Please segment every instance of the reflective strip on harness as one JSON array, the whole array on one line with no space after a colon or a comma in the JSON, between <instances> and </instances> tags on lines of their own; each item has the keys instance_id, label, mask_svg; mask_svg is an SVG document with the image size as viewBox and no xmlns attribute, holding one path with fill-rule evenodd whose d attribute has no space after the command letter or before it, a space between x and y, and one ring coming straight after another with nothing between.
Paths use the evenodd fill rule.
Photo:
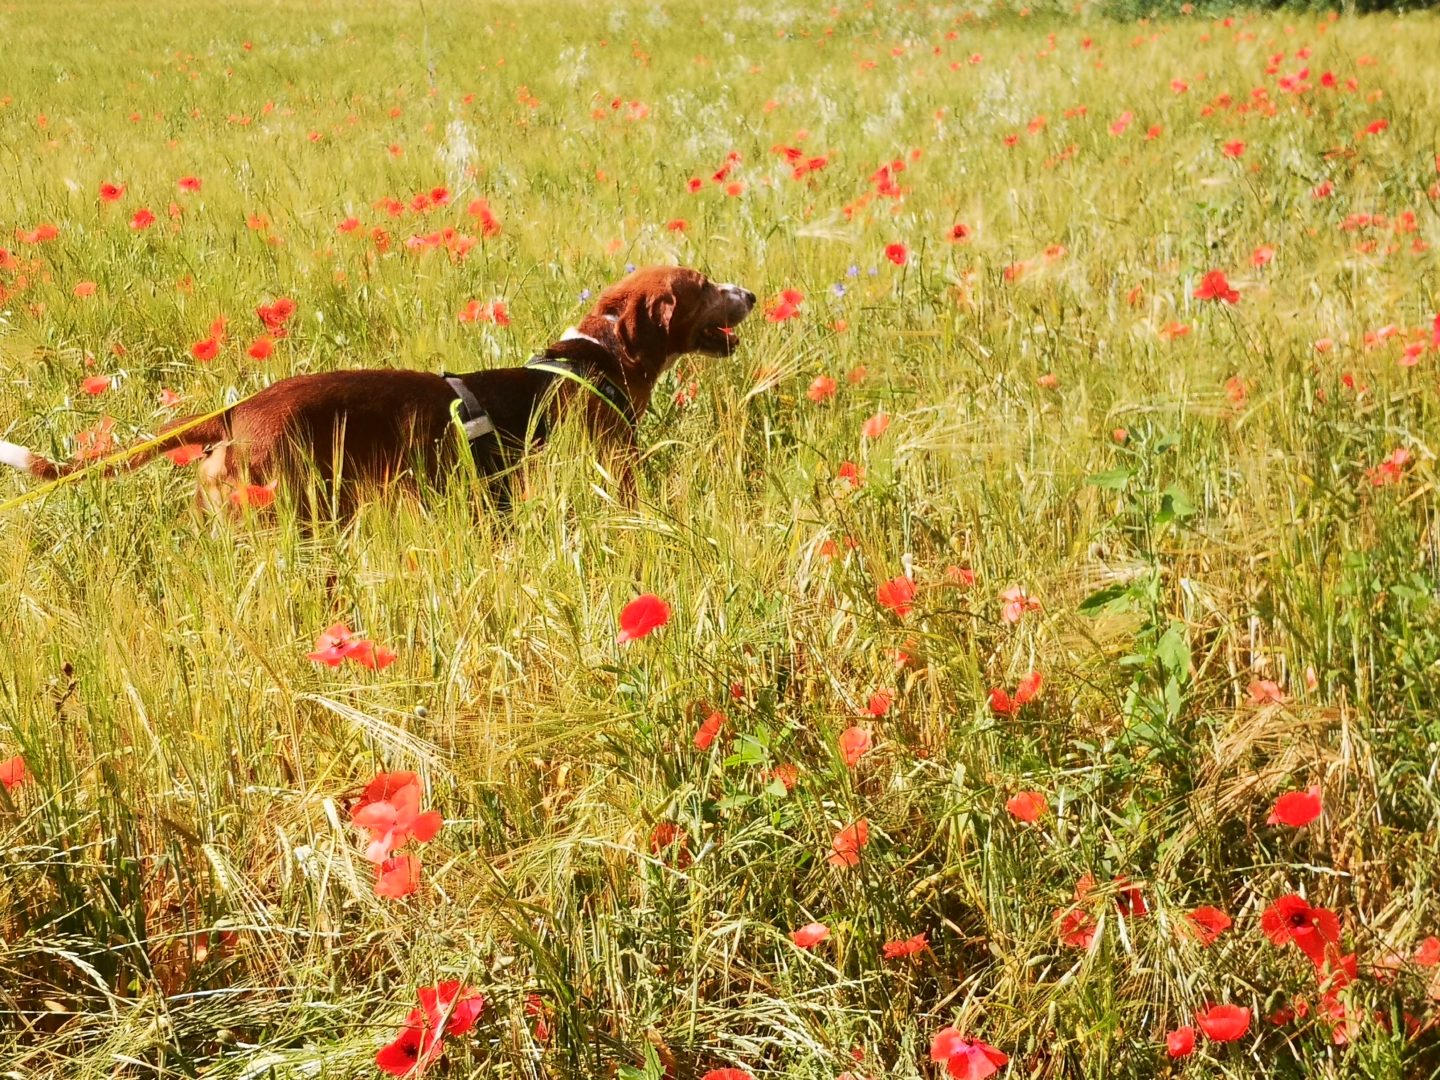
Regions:
<instances>
[{"instance_id":1,"label":"reflective strip on harness","mask_svg":"<svg viewBox=\"0 0 1440 1080\"><path fill-rule=\"evenodd\" d=\"M473 446L479 440L496 432L495 425L482 405L460 378L446 374L442 376L455 394L456 398L451 407L452 415L463 432L467 440Z\"/></svg>"},{"instance_id":2,"label":"reflective strip on harness","mask_svg":"<svg viewBox=\"0 0 1440 1080\"><path fill-rule=\"evenodd\" d=\"M636 426L633 405L628 396L619 386L603 376L594 382L579 373L575 362L541 356L527 360L526 367L562 377L577 383L609 405L632 428Z\"/></svg>"}]
</instances>

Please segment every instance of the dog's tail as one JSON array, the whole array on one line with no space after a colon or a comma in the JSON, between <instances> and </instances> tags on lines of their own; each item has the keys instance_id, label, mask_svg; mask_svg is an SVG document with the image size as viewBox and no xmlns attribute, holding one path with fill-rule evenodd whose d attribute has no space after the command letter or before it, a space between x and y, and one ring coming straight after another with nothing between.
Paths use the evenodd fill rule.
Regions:
<instances>
[{"instance_id":1,"label":"dog's tail","mask_svg":"<svg viewBox=\"0 0 1440 1080\"><path fill-rule=\"evenodd\" d=\"M160 455L189 445L206 446L223 440L227 434L227 415L207 417L196 424L194 418L176 420L162 427L159 437L135 443L136 452L106 466L101 474L107 476L143 465ZM91 464L83 459L63 464L51 461L16 443L0 440L0 463L44 480L53 480L86 469Z\"/></svg>"}]
</instances>

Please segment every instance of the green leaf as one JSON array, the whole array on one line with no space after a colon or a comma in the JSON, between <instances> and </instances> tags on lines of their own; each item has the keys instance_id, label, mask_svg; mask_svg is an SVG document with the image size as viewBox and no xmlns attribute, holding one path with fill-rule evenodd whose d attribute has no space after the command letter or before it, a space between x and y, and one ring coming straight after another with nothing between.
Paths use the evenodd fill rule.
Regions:
<instances>
[{"instance_id":1,"label":"green leaf","mask_svg":"<svg viewBox=\"0 0 1440 1080\"><path fill-rule=\"evenodd\" d=\"M1086 597L1080 604L1078 609L1081 614L1091 617L1096 617L1102 614L1122 612L1130 609L1133 599L1132 587L1127 583L1116 583L1102 588Z\"/></svg>"},{"instance_id":2,"label":"green leaf","mask_svg":"<svg viewBox=\"0 0 1440 1080\"><path fill-rule=\"evenodd\" d=\"M1178 485L1171 485L1161 494L1161 507L1156 519L1158 523L1165 524L1193 516L1198 511L1196 506L1186 491Z\"/></svg>"},{"instance_id":3,"label":"green leaf","mask_svg":"<svg viewBox=\"0 0 1440 1080\"><path fill-rule=\"evenodd\" d=\"M644 1064L640 1067L622 1063L618 1066L617 1073L618 1080L660 1080L664 1075L665 1070L656 1050L652 1045L646 1044L644 1048Z\"/></svg>"},{"instance_id":4,"label":"green leaf","mask_svg":"<svg viewBox=\"0 0 1440 1080\"><path fill-rule=\"evenodd\" d=\"M1134 475L1131 470L1122 467L1097 473L1087 477L1085 483L1092 486L1119 491L1125 488Z\"/></svg>"},{"instance_id":5,"label":"green leaf","mask_svg":"<svg viewBox=\"0 0 1440 1080\"><path fill-rule=\"evenodd\" d=\"M1180 681L1173 677L1166 681L1164 689L1164 700L1167 718L1172 723L1179 719L1183 711L1184 699Z\"/></svg>"},{"instance_id":6,"label":"green leaf","mask_svg":"<svg viewBox=\"0 0 1440 1080\"><path fill-rule=\"evenodd\" d=\"M757 766L765 764L769 758L766 741L751 734L742 734L735 740L733 753L722 761L725 766Z\"/></svg>"},{"instance_id":7,"label":"green leaf","mask_svg":"<svg viewBox=\"0 0 1440 1080\"><path fill-rule=\"evenodd\" d=\"M1176 622L1172 622L1156 644L1155 652L1157 659L1168 675L1179 683L1188 682L1191 662L1191 654L1183 624Z\"/></svg>"}]
</instances>

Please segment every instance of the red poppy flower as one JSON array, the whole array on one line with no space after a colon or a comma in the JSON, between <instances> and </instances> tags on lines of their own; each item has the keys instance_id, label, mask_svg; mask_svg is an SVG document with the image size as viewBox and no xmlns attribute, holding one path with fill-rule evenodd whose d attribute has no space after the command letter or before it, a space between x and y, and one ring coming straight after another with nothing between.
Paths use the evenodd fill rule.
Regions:
<instances>
[{"instance_id":1,"label":"red poppy flower","mask_svg":"<svg viewBox=\"0 0 1440 1080\"><path fill-rule=\"evenodd\" d=\"M467 213L476 218L480 224L482 237L489 238L499 235L502 231L501 223L491 208L487 200L483 198L478 198L471 201L467 208Z\"/></svg>"},{"instance_id":2,"label":"red poppy flower","mask_svg":"<svg viewBox=\"0 0 1440 1080\"><path fill-rule=\"evenodd\" d=\"M868 715L878 718L887 714L893 702L893 694L887 690L878 690L871 694L868 699L865 711Z\"/></svg>"},{"instance_id":3,"label":"red poppy flower","mask_svg":"<svg viewBox=\"0 0 1440 1080\"><path fill-rule=\"evenodd\" d=\"M1247 1008L1227 1004L1212 1006L1196 1013L1196 1023L1207 1039L1217 1042L1231 1042L1242 1038L1248 1030L1251 1018L1251 1011Z\"/></svg>"},{"instance_id":4,"label":"red poppy flower","mask_svg":"<svg viewBox=\"0 0 1440 1080\"><path fill-rule=\"evenodd\" d=\"M854 462L848 460L841 463L837 470L837 478L853 487L858 487L864 484L864 470Z\"/></svg>"},{"instance_id":5,"label":"red poppy flower","mask_svg":"<svg viewBox=\"0 0 1440 1080\"><path fill-rule=\"evenodd\" d=\"M709 1071L702 1076L701 1080L754 1080L753 1076L745 1070L737 1068L724 1068Z\"/></svg>"},{"instance_id":6,"label":"red poppy flower","mask_svg":"<svg viewBox=\"0 0 1440 1080\"><path fill-rule=\"evenodd\" d=\"M838 742L842 757L847 766L852 768L857 765L862 756L872 748L872 738L868 731L857 726L848 727L840 736Z\"/></svg>"},{"instance_id":7,"label":"red poppy flower","mask_svg":"<svg viewBox=\"0 0 1440 1080\"><path fill-rule=\"evenodd\" d=\"M1275 254L1275 249L1268 245L1260 245L1253 252L1251 258L1251 264L1257 268L1267 266L1273 261Z\"/></svg>"},{"instance_id":8,"label":"red poppy flower","mask_svg":"<svg viewBox=\"0 0 1440 1080\"><path fill-rule=\"evenodd\" d=\"M799 306L789 301L781 301L766 308L766 319L771 322L778 323L797 317L800 313Z\"/></svg>"},{"instance_id":9,"label":"red poppy flower","mask_svg":"<svg viewBox=\"0 0 1440 1080\"><path fill-rule=\"evenodd\" d=\"M1317 977L1323 989L1332 992L1338 991L1353 983L1358 976L1358 959L1355 953L1341 955L1338 947L1333 947L1328 950L1323 958L1315 963Z\"/></svg>"},{"instance_id":10,"label":"red poppy flower","mask_svg":"<svg viewBox=\"0 0 1440 1080\"><path fill-rule=\"evenodd\" d=\"M668 623L671 613L670 605L654 594L644 594L627 604L620 614L620 630L616 637L617 644L623 644L646 637L655 630L664 626Z\"/></svg>"},{"instance_id":11,"label":"red poppy flower","mask_svg":"<svg viewBox=\"0 0 1440 1080\"><path fill-rule=\"evenodd\" d=\"M1317 786L1313 786L1305 791L1288 792L1278 798L1267 820L1267 824L1274 825L1279 824L1297 828L1304 827L1318 818L1322 812L1321 789Z\"/></svg>"},{"instance_id":12,"label":"red poppy flower","mask_svg":"<svg viewBox=\"0 0 1440 1080\"><path fill-rule=\"evenodd\" d=\"M354 217L348 217L341 221L337 226L337 231L343 233L352 233L358 231L361 227L361 223L359 219Z\"/></svg>"},{"instance_id":13,"label":"red poppy flower","mask_svg":"<svg viewBox=\"0 0 1440 1080\"><path fill-rule=\"evenodd\" d=\"M1179 1058L1187 1056L1192 1053L1195 1047L1195 1029L1189 1026L1184 1026L1167 1034L1166 1039L1167 1053L1172 1058Z\"/></svg>"},{"instance_id":14,"label":"red poppy flower","mask_svg":"<svg viewBox=\"0 0 1440 1080\"><path fill-rule=\"evenodd\" d=\"M860 853L868 843L869 837L868 820L862 817L851 824L840 829L832 839L832 850L827 860L831 865L845 867L858 865L860 861Z\"/></svg>"},{"instance_id":15,"label":"red poppy flower","mask_svg":"<svg viewBox=\"0 0 1440 1080\"><path fill-rule=\"evenodd\" d=\"M1057 924L1057 933L1062 943L1070 948L1088 949L1093 943L1098 926L1096 919L1087 911L1078 907L1057 910L1054 917Z\"/></svg>"},{"instance_id":16,"label":"red poppy flower","mask_svg":"<svg viewBox=\"0 0 1440 1080\"><path fill-rule=\"evenodd\" d=\"M904 266L908 260L909 252L905 245L900 243L892 243L887 245L884 251L885 257L894 264L898 266Z\"/></svg>"},{"instance_id":17,"label":"red poppy flower","mask_svg":"<svg viewBox=\"0 0 1440 1080\"><path fill-rule=\"evenodd\" d=\"M1226 157L1235 158L1242 156L1246 148L1245 141L1236 141L1226 142L1222 147L1222 152Z\"/></svg>"},{"instance_id":18,"label":"red poppy flower","mask_svg":"<svg viewBox=\"0 0 1440 1080\"><path fill-rule=\"evenodd\" d=\"M181 467L187 466L205 456L205 448L198 444L186 444L172 449L165 452L165 456L175 465Z\"/></svg>"},{"instance_id":19,"label":"red poppy flower","mask_svg":"<svg viewBox=\"0 0 1440 1080\"><path fill-rule=\"evenodd\" d=\"M95 294L98 286L94 281L80 281L73 288L73 295L79 298L87 298Z\"/></svg>"},{"instance_id":20,"label":"red poppy flower","mask_svg":"<svg viewBox=\"0 0 1440 1080\"><path fill-rule=\"evenodd\" d=\"M213 361L219 353L220 343L213 337L209 337L193 344L191 348L192 356L197 360L203 362Z\"/></svg>"},{"instance_id":21,"label":"red poppy flower","mask_svg":"<svg viewBox=\"0 0 1440 1080\"><path fill-rule=\"evenodd\" d=\"M13 791L28 779L28 775L25 763L22 756L15 755L7 759L0 759L0 783L9 791Z\"/></svg>"},{"instance_id":22,"label":"red poppy flower","mask_svg":"<svg viewBox=\"0 0 1440 1080\"><path fill-rule=\"evenodd\" d=\"M890 424L890 418L885 412L879 412L866 419L862 427L862 436L867 439L878 439L887 431Z\"/></svg>"},{"instance_id":23,"label":"red poppy flower","mask_svg":"<svg viewBox=\"0 0 1440 1080\"><path fill-rule=\"evenodd\" d=\"M80 390L88 395L97 396L105 392L111 387L112 381L111 377L102 375L96 375L85 378L80 384Z\"/></svg>"},{"instance_id":24,"label":"red poppy flower","mask_svg":"<svg viewBox=\"0 0 1440 1080\"><path fill-rule=\"evenodd\" d=\"M177 186L184 191L193 193L201 190L202 184L200 178L192 175L188 175L180 178L177 182Z\"/></svg>"},{"instance_id":25,"label":"red poppy flower","mask_svg":"<svg viewBox=\"0 0 1440 1080\"><path fill-rule=\"evenodd\" d=\"M907 939L887 942L883 945L883 957L888 960L916 955L928 948L928 935L923 932Z\"/></svg>"},{"instance_id":26,"label":"red poppy flower","mask_svg":"<svg viewBox=\"0 0 1440 1080\"><path fill-rule=\"evenodd\" d=\"M687 190L691 193L697 193L703 188L703 181L697 177L691 177L687 183Z\"/></svg>"},{"instance_id":27,"label":"red poppy flower","mask_svg":"<svg viewBox=\"0 0 1440 1080\"><path fill-rule=\"evenodd\" d=\"M1267 1016L1267 1021L1275 1026L1282 1026L1298 1018L1304 1019L1309 1013L1309 1005L1304 999L1294 999L1287 1005L1281 1006Z\"/></svg>"},{"instance_id":28,"label":"red poppy flower","mask_svg":"<svg viewBox=\"0 0 1440 1080\"><path fill-rule=\"evenodd\" d=\"M420 868L419 858L409 853L399 852L385 859L377 865L377 873L374 889L375 895L382 898L399 899L418 891Z\"/></svg>"},{"instance_id":29,"label":"red poppy flower","mask_svg":"<svg viewBox=\"0 0 1440 1080\"><path fill-rule=\"evenodd\" d=\"M661 821L656 824L649 838L649 847L651 854L665 859L680 869L685 869L691 864L692 860L689 850L689 837L683 829L673 822Z\"/></svg>"},{"instance_id":30,"label":"red poppy flower","mask_svg":"<svg viewBox=\"0 0 1440 1080\"><path fill-rule=\"evenodd\" d=\"M890 579L877 586L877 601L899 617L904 618L911 612L916 589L914 583L907 577L902 575Z\"/></svg>"},{"instance_id":31,"label":"red poppy flower","mask_svg":"<svg viewBox=\"0 0 1440 1080\"><path fill-rule=\"evenodd\" d=\"M502 328L509 326L511 321L504 300L485 303L471 299L456 317L461 323L491 322Z\"/></svg>"},{"instance_id":32,"label":"red poppy flower","mask_svg":"<svg viewBox=\"0 0 1440 1080\"><path fill-rule=\"evenodd\" d=\"M1114 898L1116 906L1122 916L1133 918L1148 916L1148 907L1140 886L1130 884L1127 876L1119 875L1114 878L1116 893Z\"/></svg>"},{"instance_id":33,"label":"red poppy flower","mask_svg":"<svg viewBox=\"0 0 1440 1080\"><path fill-rule=\"evenodd\" d=\"M115 442L113 434L114 418L104 415L94 424L76 434L77 457L86 461L102 458L114 449Z\"/></svg>"},{"instance_id":34,"label":"red poppy flower","mask_svg":"<svg viewBox=\"0 0 1440 1080\"><path fill-rule=\"evenodd\" d=\"M823 924L817 922L813 922L793 931L790 935L791 939L798 948L806 950L810 949L830 936L830 929Z\"/></svg>"},{"instance_id":35,"label":"red poppy flower","mask_svg":"<svg viewBox=\"0 0 1440 1080\"><path fill-rule=\"evenodd\" d=\"M1329 954L1337 952L1340 939L1340 924L1337 916L1329 910L1310 906L1306 900L1297 894L1287 894L1276 899L1262 915L1261 925L1263 931L1272 943L1280 947L1291 941L1316 964L1323 963Z\"/></svg>"},{"instance_id":36,"label":"red poppy flower","mask_svg":"<svg viewBox=\"0 0 1440 1080\"><path fill-rule=\"evenodd\" d=\"M132 230L140 231L149 228L156 220L154 213L147 208L140 208L133 214L129 224Z\"/></svg>"},{"instance_id":37,"label":"red poppy flower","mask_svg":"<svg viewBox=\"0 0 1440 1080\"><path fill-rule=\"evenodd\" d=\"M968 588L973 586L977 578L974 569L951 564L945 568L945 579L952 585L959 588Z\"/></svg>"},{"instance_id":38,"label":"red poppy flower","mask_svg":"<svg viewBox=\"0 0 1440 1080\"><path fill-rule=\"evenodd\" d=\"M473 1027L486 1005L485 997L455 980L450 980L433 987L422 987L417 991L422 1007L411 1010L400 1033L394 1041L377 1053L376 1064L384 1071L398 1077L425 1070L443 1055L443 1040L446 1036L467 1034Z\"/></svg>"},{"instance_id":39,"label":"red poppy flower","mask_svg":"<svg viewBox=\"0 0 1440 1080\"><path fill-rule=\"evenodd\" d=\"M788 763L783 763L776 766L764 775L767 780L772 780L780 783L787 792L792 791L798 779L798 767Z\"/></svg>"},{"instance_id":40,"label":"red poppy flower","mask_svg":"<svg viewBox=\"0 0 1440 1080\"><path fill-rule=\"evenodd\" d=\"M418 777L412 772L381 773L367 788L361 800L351 811L352 822L367 834L368 840L365 856L369 862L383 863L392 852L412 839L422 843L433 839L445 822L439 811L420 811L422 791Z\"/></svg>"},{"instance_id":41,"label":"red poppy flower","mask_svg":"<svg viewBox=\"0 0 1440 1080\"><path fill-rule=\"evenodd\" d=\"M317 639L314 651L308 654L307 659L333 667L339 667L347 655L346 648L360 639L345 623L336 623L326 628Z\"/></svg>"},{"instance_id":42,"label":"red poppy flower","mask_svg":"<svg viewBox=\"0 0 1440 1080\"><path fill-rule=\"evenodd\" d=\"M99 190L99 199L103 202L118 202L124 195L126 188L122 185L109 182L105 182L100 185Z\"/></svg>"},{"instance_id":43,"label":"red poppy flower","mask_svg":"<svg viewBox=\"0 0 1440 1080\"><path fill-rule=\"evenodd\" d=\"M703 722L694 737L694 744L696 748L702 751L708 750L718 735L726 719L725 715L718 711L712 711Z\"/></svg>"},{"instance_id":44,"label":"red poppy flower","mask_svg":"<svg viewBox=\"0 0 1440 1080\"><path fill-rule=\"evenodd\" d=\"M376 671L383 670L395 662L399 655L393 650L367 639L361 639L348 646L345 651L346 658L352 659L363 667Z\"/></svg>"},{"instance_id":45,"label":"red poppy flower","mask_svg":"<svg viewBox=\"0 0 1440 1080\"><path fill-rule=\"evenodd\" d=\"M948 1074L956 1080L982 1080L993 1075L1009 1061L1008 1056L1002 1052L978 1039L970 1039L962 1036L955 1027L946 1027L937 1033L932 1041L931 1060L945 1063Z\"/></svg>"},{"instance_id":46,"label":"red poppy flower","mask_svg":"<svg viewBox=\"0 0 1440 1080\"><path fill-rule=\"evenodd\" d=\"M816 376L807 389L807 396L811 402L822 403L833 397L837 390L837 384L835 380L826 375L822 374Z\"/></svg>"},{"instance_id":47,"label":"red poppy flower","mask_svg":"<svg viewBox=\"0 0 1440 1080\"><path fill-rule=\"evenodd\" d=\"M1023 822L1032 823L1049 811L1048 800L1042 792L1034 791L1026 791L1019 793L1007 800L1006 805L1007 811L1016 819Z\"/></svg>"},{"instance_id":48,"label":"red poppy flower","mask_svg":"<svg viewBox=\"0 0 1440 1080\"><path fill-rule=\"evenodd\" d=\"M52 223L43 223L30 230L26 230L20 227L16 227L15 234L20 242L33 245L53 240L59 235L59 228Z\"/></svg>"},{"instance_id":49,"label":"red poppy flower","mask_svg":"<svg viewBox=\"0 0 1440 1080\"><path fill-rule=\"evenodd\" d=\"M1220 301L1231 305L1238 304L1240 297L1239 292L1231 287L1225 274L1220 270L1210 270L1204 274L1192 294L1195 300L1209 300Z\"/></svg>"},{"instance_id":50,"label":"red poppy flower","mask_svg":"<svg viewBox=\"0 0 1440 1080\"><path fill-rule=\"evenodd\" d=\"M286 325L297 309L297 303L292 299L281 296L271 303L257 306L255 311L269 334L275 337L286 337Z\"/></svg>"},{"instance_id":51,"label":"red poppy flower","mask_svg":"<svg viewBox=\"0 0 1440 1080\"><path fill-rule=\"evenodd\" d=\"M1008 623L1018 623L1026 611L1033 610L1038 610L1041 606L1040 602L1031 596L1021 587L1012 585L1008 587L999 594L1002 602L1001 615L1002 620Z\"/></svg>"},{"instance_id":52,"label":"red poppy flower","mask_svg":"<svg viewBox=\"0 0 1440 1080\"><path fill-rule=\"evenodd\" d=\"M537 994L529 994L524 1007L525 1015L535 1020L534 1031L534 1037L537 1042L544 1043L548 1041L550 1030L545 1006L541 997Z\"/></svg>"},{"instance_id":53,"label":"red poppy flower","mask_svg":"<svg viewBox=\"0 0 1440 1080\"><path fill-rule=\"evenodd\" d=\"M1416 964L1423 967L1434 967L1440 964L1440 937L1431 935L1421 941L1416 950L1413 959Z\"/></svg>"},{"instance_id":54,"label":"red poppy flower","mask_svg":"<svg viewBox=\"0 0 1440 1080\"><path fill-rule=\"evenodd\" d=\"M1205 905L1196 908L1186 914L1186 918L1190 927L1202 945L1207 946L1213 943L1223 932L1231 927L1232 919L1223 911L1213 906Z\"/></svg>"},{"instance_id":55,"label":"red poppy flower","mask_svg":"<svg viewBox=\"0 0 1440 1080\"><path fill-rule=\"evenodd\" d=\"M247 355L252 359L258 361L265 361L273 354L273 342L269 337L262 335L253 342L247 350Z\"/></svg>"},{"instance_id":56,"label":"red poppy flower","mask_svg":"<svg viewBox=\"0 0 1440 1080\"><path fill-rule=\"evenodd\" d=\"M1043 676L1033 670L1021 679L1013 697L1002 688L995 688L990 691L988 701L990 708L999 715L1011 715L1036 697L1043 688Z\"/></svg>"},{"instance_id":57,"label":"red poppy flower","mask_svg":"<svg viewBox=\"0 0 1440 1080\"><path fill-rule=\"evenodd\" d=\"M1286 695L1276 682L1272 680L1256 679L1251 682L1247 689L1248 696L1255 705L1262 705L1268 703L1283 704L1287 699Z\"/></svg>"},{"instance_id":58,"label":"red poppy flower","mask_svg":"<svg viewBox=\"0 0 1440 1080\"><path fill-rule=\"evenodd\" d=\"M969 227L962 223L956 223L952 228L950 232L949 237L952 242L963 242L969 239L971 234Z\"/></svg>"},{"instance_id":59,"label":"red poppy flower","mask_svg":"<svg viewBox=\"0 0 1440 1080\"><path fill-rule=\"evenodd\" d=\"M445 980L432 987L421 987L416 990L428 1026L443 1036L458 1036L470 1033L487 1005L485 996L457 980Z\"/></svg>"},{"instance_id":60,"label":"red poppy flower","mask_svg":"<svg viewBox=\"0 0 1440 1080\"><path fill-rule=\"evenodd\" d=\"M1365 470L1367 478L1372 485L1377 486L1399 483L1404 477L1404 470L1412 455L1408 449L1402 447L1396 449L1376 466Z\"/></svg>"},{"instance_id":61,"label":"red poppy flower","mask_svg":"<svg viewBox=\"0 0 1440 1080\"><path fill-rule=\"evenodd\" d=\"M375 1063L380 1070L394 1076L403 1077L422 1072L443 1055L443 1043L437 1034L424 1027L417 1009L410 1014L417 1020L404 1026L395 1040L380 1049L376 1054Z\"/></svg>"}]
</instances>

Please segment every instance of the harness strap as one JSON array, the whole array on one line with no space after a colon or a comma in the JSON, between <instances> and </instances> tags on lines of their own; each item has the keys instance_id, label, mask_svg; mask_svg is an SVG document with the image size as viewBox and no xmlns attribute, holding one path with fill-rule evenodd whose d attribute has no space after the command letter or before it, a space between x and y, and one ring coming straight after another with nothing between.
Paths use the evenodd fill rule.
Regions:
<instances>
[{"instance_id":1,"label":"harness strap","mask_svg":"<svg viewBox=\"0 0 1440 1080\"><path fill-rule=\"evenodd\" d=\"M606 377L600 375L594 382L578 371L583 365L578 362L540 355L532 358L524 364L527 368L542 371L571 380L597 396L613 409L633 429L637 423L633 403L623 389Z\"/></svg>"},{"instance_id":2,"label":"harness strap","mask_svg":"<svg viewBox=\"0 0 1440 1080\"><path fill-rule=\"evenodd\" d=\"M495 426L488 413L462 379L449 373L442 373L442 376L456 396L457 400L451 408L469 444L474 448L477 441L496 432Z\"/></svg>"},{"instance_id":3,"label":"harness strap","mask_svg":"<svg viewBox=\"0 0 1440 1080\"><path fill-rule=\"evenodd\" d=\"M448 372L442 372L442 377L455 395L451 405L451 414L457 426L463 431L478 470L482 473L488 472L494 454L498 451L499 434L492 419L462 378ZM636 425L636 416L632 402L622 388L604 376L593 378L580 372L587 366L578 361L541 355L529 359L525 367L575 382L607 404L633 429ZM547 409L541 409L533 418L533 436L537 443L543 443L548 436L550 423Z\"/></svg>"}]
</instances>

